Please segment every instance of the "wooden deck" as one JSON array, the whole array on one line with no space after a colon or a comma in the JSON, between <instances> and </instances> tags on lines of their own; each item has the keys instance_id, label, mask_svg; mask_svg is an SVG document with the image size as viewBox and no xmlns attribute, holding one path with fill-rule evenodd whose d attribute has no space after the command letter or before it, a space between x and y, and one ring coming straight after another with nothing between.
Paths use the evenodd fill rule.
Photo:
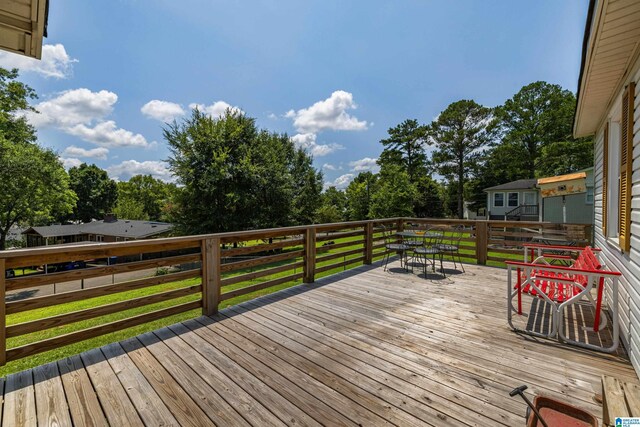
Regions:
<instances>
[{"instance_id":1,"label":"wooden deck","mask_svg":"<svg viewBox=\"0 0 640 427\"><path fill-rule=\"evenodd\" d=\"M510 389L526 383L530 394L539 393L560 398L601 416L601 408L593 399L600 390L600 376L605 373L638 384L637 376L624 356L603 355L517 335L506 327L505 270L486 267L466 266L467 272L442 280L436 275L407 274L395 266L389 273L374 265L358 268L227 309L212 318L203 317L9 376L4 381L3 425L194 425L334 425L461 426L524 425L525 404L518 398L508 397ZM472 298L469 291L484 290Z\"/></svg>"}]
</instances>

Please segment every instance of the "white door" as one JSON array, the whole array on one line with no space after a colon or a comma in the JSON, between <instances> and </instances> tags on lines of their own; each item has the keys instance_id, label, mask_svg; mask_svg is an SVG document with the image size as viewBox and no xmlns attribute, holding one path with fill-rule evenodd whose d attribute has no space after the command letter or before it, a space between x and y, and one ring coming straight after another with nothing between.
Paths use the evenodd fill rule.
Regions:
<instances>
[{"instance_id":1,"label":"white door","mask_svg":"<svg viewBox=\"0 0 640 427\"><path fill-rule=\"evenodd\" d=\"M525 192L524 195L524 203L522 204L529 205L536 205L537 203L537 193L533 192Z\"/></svg>"}]
</instances>

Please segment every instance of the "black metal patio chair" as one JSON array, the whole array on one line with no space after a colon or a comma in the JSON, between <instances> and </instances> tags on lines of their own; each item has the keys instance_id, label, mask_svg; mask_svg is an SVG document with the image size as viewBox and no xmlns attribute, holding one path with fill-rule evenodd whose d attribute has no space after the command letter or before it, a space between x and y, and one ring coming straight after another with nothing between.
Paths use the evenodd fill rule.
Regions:
<instances>
[{"instance_id":1,"label":"black metal patio chair","mask_svg":"<svg viewBox=\"0 0 640 427\"><path fill-rule=\"evenodd\" d=\"M443 266L443 253L440 247L444 234L444 230L437 228L433 228L425 233L423 246L414 248L414 257L423 263L424 274L426 277L427 265L431 265L433 271L435 272L435 268L436 258L440 261L440 269L443 276L446 277L446 276Z\"/></svg>"},{"instance_id":2,"label":"black metal patio chair","mask_svg":"<svg viewBox=\"0 0 640 427\"><path fill-rule=\"evenodd\" d=\"M446 240L450 243L440 243L439 246L443 256L446 255L450 255L454 263L454 268L457 269L457 263L460 263L463 272L465 272L464 266L461 260L460 247L460 243L463 236L466 230L463 225L459 225L454 228L450 237ZM456 263L456 256L458 261Z\"/></svg>"},{"instance_id":3,"label":"black metal patio chair","mask_svg":"<svg viewBox=\"0 0 640 427\"><path fill-rule=\"evenodd\" d=\"M400 260L401 268L406 268L406 262L407 254L411 247L401 242L401 240L396 234L395 229L388 227L382 226L382 232L384 237L385 247L385 254L383 258L383 271L386 271L388 262L392 252L394 252L400 255Z\"/></svg>"}]
</instances>

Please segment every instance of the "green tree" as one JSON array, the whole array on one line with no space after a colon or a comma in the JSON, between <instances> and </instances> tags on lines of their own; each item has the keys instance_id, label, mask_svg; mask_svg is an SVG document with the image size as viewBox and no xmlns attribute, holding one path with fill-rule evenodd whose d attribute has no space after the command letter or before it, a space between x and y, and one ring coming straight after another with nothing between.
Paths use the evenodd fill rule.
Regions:
<instances>
[{"instance_id":1,"label":"green tree","mask_svg":"<svg viewBox=\"0 0 640 427\"><path fill-rule=\"evenodd\" d=\"M73 211L72 218L84 222L89 222L93 219L100 219L107 213L111 212L116 205L118 194L117 186L116 182L110 179L106 171L95 165L88 165L84 163L79 166L73 167L69 170L70 184L71 189L77 194L78 198L76 205Z\"/></svg>"},{"instance_id":2,"label":"green tree","mask_svg":"<svg viewBox=\"0 0 640 427\"><path fill-rule=\"evenodd\" d=\"M356 220L361 220L370 219L369 215L371 206L372 195L376 189L378 179L378 175L374 174L370 171L366 171L358 174L349 184L345 192L346 200L346 218L351 221Z\"/></svg>"},{"instance_id":3,"label":"green tree","mask_svg":"<svg viewBox=\"0 0 640 427\"><path fill-rule=\"evenodd\" d=\"M378 162L381 166L392 164L402 166L407 173L411 182L415 183L418 178L426 173L426 156L425 151L426 133L427 127L419 124L417 120L413 119L409 119L394 127L388 130L389 137L380 141L384 148L379 158Z\"/></svg>"},{"instance_id":4,"label":"green tree","mask_svg":"<svg viewBox=\"0 0 640 427\"><path fill-rule=\"evenodd\" d=\"M414 215L421 218L439 218L444 217L445 214L443 196L443 186L429 176L425 175L418 179L415 185L417 194L416 200L414 203Z\"/></svg>"},{"instance_id":5,"label":"green tree","mask_svg":"<svg viewBox=\"0 0 640 427\"><path fill-rule=\"evenodd\" d=\"M149 215L145 211L145 206L142 202L127 194L122 195L119 191L117 206L113 210L119 219L138 220L150 220Z\"/></svg>"},{"instance_id":6,"label":"green tree","mask_svg":"<svg viewBox=\"0 0 640 427\"><path fill-rule=\"evenodd\" d=\"M69 186L69 178L57 156L52 150L44 149L33 143L19 143L11 142L0 136L0 204L0 250L4 250L9 229L15 224L44 224L61 214L67 214L71 212L76 201L76 196Z\"/></svg>"},{"instance_id":7,"label":"green tree","mask_svg":"<svg viewBox=\"0 0 640 427\"><path fill-rule=\"evenodd\" d=\"M429 127L429 143L435 146L432 159L437 171L455 185L457 204L457 218L463 218L464 212L464 194L465 182L477 170L483 150L489 143L492 138L489 126L492 115L492 109L480 105L472 100L460 100L449 105Z\"/></svg>"},{"instance_id":8,"label":"green tree","mask_svg":"<svg viewBox=\"0 0 640 427\"><path fill-rule=\"evenodd\" d=\"M169 202L170 195L175 184L166 183L149 175L137 175L132 177L127 181L117 182L118 196L118 202L115 211L118 215L128 219L148 219L156 221L161 220L164 208ZM138 212L139 208L138 204L142 207L141 212ZM131 215L137 216L137 218L132 217Z\"/></svg>"},{"instance_id":9,"label":"green tree","mask_svg":"<svg viewBox=\"0 0 640 427\"><path fill-rule=\"evenodd\" d=\"M542 150L536 174L539 177L546 177L567 174L593 166L594 162L594 148L593 139L589 137L549 143L542 148Z\"/></svg>"},{"instance_id":10,"label":"green tree","mask_svg":"<svg viewBox=\"0 0 640 427\"><path fill-rule=\"evenodd\" d=\"M173 218L183 233L190 234L216 232L289 225L302 222L312 222L320 205L320 195L322 188L322 175L313 168L311 159L302 149L297 149L288 136L257 129L254 119L230 110L220 118L213 118L195 109L191 116L182 122L169 125L164 131L164 136L170 146L171 154L168 163L181 185L171 206Z\"/></svg>"},{"instance_id":11,"label":"green tree","mask_svg":"<svg viewBox=\"0 0 640 427\"><path fill-rule=\"evenodd\" d=\"M571 140L572 125L576 102L574 94L567 90L562 89L559 85L538 81L525 86L503 105L497 108L495 114L496 122L502 138L502 143L512 152L511 157L512 166L522 171L522 178L535 178L543 147L554 142Z\"/></svg>"},{"instance_id":12,"label":"green tree","mask_svg":"<svg viewBox=\"0 0 640 427\"><path fill-rule=\"evenodd\" d=\"M402 168L396 165L387 165L380 170L380 177L375 190L371 198L371 203L369 216L372 218L383 218L409 216L413 215L413 205L417 195L417 191L415 185L410 181L408 173Z\"/></svg>"},{"instance_id":13,"label":"green tree","mask_svg":"<svg viewBox=\"0 0 640 427\"><path fill-rule=\"evenodd\" d=\"M36 131L27 121L24 115L19 113L26 111L35 112L35 109L29 104L29 100L37 98L35 91L27 85L17 80L19 75L17 69L9 70L0 67L0 132L6 140L16 143L36 142Z\"/></svg>"},{"instance_id":14,"label":"green tree","mask_svg":"<svg viewBox=\"0 0 640 427\"><path fill-rule=\"evenodd\" d=\"M312 166L312 158L303 150L297 149L294 156L291 173L293 180L293 219L292 223L297 225L314 223L316 212L320 207L322 202L320 197L323 185L323 175Z\"/></svg>"},{"instance_id":15,"label":"green tree","mask_svg":"<svg viewBox=\"0 0 640 427\"><path fill-rule=\"evenodd\" d=\"M321 223L334 222L338 222L346 220L347 202L347 198L345 192L337 189L335 186L330 186L321 194L321 206L318 211L318 215L315 222Z\"/></svg>"}]
</instances>

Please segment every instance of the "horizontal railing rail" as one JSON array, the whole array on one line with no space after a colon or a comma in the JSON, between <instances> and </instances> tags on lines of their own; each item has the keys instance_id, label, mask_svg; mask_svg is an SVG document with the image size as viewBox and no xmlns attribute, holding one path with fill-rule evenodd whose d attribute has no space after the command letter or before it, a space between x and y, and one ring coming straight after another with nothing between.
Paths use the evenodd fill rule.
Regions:
<instances>
[{"instance_id":1,"label":"horizontal railing rail","mask_svg":"<svg viewBox=\"0 0 640 427\"><path fill-rule=\"evenodd\" d=\"M0 365L19 359L159 320L178 321L183 316L212 315L221 307L298 283L313 283L317 278L381 259L387 252L382 231L391 228L397 230L464 227L462 237L453 241L453 233L444 233L444 243L459 244L461 257L471 263L501 265L505 260L516 259L522 252L522 245L533 241L574 244L583 244L591 241L591 225L514 221L486 221L420 218L389 218L361 221L310 225L114 243L92 243L32 248L0 252Z\"/></svg>"}]
</instances>

